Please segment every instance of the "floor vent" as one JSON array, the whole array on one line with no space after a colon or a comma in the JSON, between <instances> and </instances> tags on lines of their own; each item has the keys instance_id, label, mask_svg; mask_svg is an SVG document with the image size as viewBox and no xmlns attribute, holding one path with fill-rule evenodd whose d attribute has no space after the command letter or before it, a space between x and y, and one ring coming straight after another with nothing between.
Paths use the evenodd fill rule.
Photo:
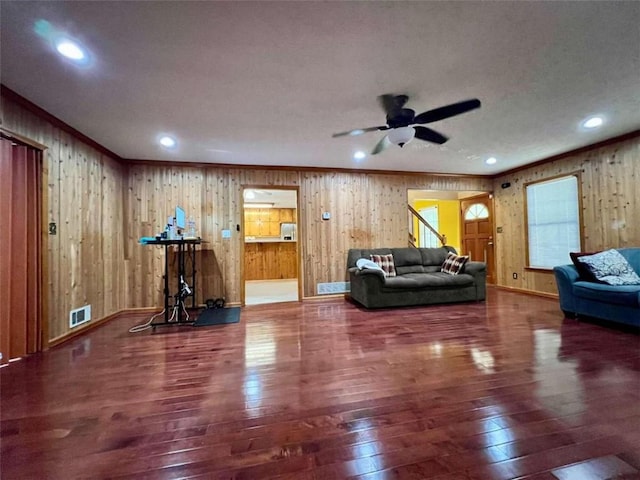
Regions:
<instances>
[{"instance_id":1,"label":"floor vent","mask_svg":"<svg viewBox=\"0 0 640 480\"><path fill-rule=\"evenodd\" d=\"M329 283L317 283L317 295L327 294L331 294L346 293L350 291L350 282L333 282Z\"/></svg>"},{"instance_id":2,"label":"floor vent","mask_svg":"<svg viewBox=\"0 0 640 480\"><path fill-rule=\"evenodd\" d=\"M72 328L91 320L91 305L86 305L86 306L70 311L69 321L69 325L71 329Z\"/></svg>"}]
</instances>

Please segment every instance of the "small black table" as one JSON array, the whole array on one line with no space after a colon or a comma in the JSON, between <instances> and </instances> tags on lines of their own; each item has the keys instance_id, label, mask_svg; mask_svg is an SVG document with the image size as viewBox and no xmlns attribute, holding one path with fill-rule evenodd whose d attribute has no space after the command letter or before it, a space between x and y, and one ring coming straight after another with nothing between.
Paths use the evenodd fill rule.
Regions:
<instances>
[{"instance_id":1,"label":"small black table","mask_svg":"<svg viewBox=\"0 0 640 480\"><path fill-rule=\"evenodd\" d=\"M196 308L195 292L196 284L196 245L203 243L199 237L195 239L167 240L156 240L144 242L147 245L163 245L165 250L164 281L164 321L151 323L152 327L164 325L190 325L194 322L182 318L182 311L186 297L191 297L191 307ZM177 291L175 295L170 295L169 282L169 247L173 245L177 246ZM188 257L191 262L192 267L189 287L192 292L184 296L182 293L183 289L182 280L187 281L186 276L186 260ZM170 308L176 309L175 314L176 317L174 321L169 321L172 316L169 312ZM173 296L175 299L173 306L170 306L170 301Z\"/></svg>"}]
</instances>

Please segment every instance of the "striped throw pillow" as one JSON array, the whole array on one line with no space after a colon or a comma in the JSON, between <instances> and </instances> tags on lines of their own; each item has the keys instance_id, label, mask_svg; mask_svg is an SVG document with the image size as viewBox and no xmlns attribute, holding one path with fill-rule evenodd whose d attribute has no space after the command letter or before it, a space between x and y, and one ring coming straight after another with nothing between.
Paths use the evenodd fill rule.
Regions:
<instances>
[{"instance_id":1,"label":"striped throw pillow","mask_svg":"<svg viewBox=\"0 0 640 480\"><path fill-rule=\"evenodd\" d=\"M395 277L396 273L394 261L392 253L385 255L370 255L370 259L375 263L381 267L386 277Z\"/></svg>"},{"instance_id":2,"label":"striped throw pillow","mask_svg":"<svg viewBox=\"0 0 640 480\"><path fill-rule=\"evenodd\" d=\"M440 271L452 275L458 275L462 270L469 257L467 256L459 256L449 251Z\"/></svg>"}]
</instances>

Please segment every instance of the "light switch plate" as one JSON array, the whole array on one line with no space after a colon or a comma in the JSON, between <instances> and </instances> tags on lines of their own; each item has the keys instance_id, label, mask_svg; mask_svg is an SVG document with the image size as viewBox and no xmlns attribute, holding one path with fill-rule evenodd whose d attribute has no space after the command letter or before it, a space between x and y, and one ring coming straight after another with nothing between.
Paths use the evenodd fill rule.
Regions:
<instances>
[{"instance_id":1,"label":"light switch plate","mask_svg":"<svg viewBox=\"0 0 640 480\"><path fill-rule=\"evenodd\" d=\"M328 220L332 217L331 216L330 212L323 212L322 215L322 219L324 220Z\"/></svg>"}]
</instances>

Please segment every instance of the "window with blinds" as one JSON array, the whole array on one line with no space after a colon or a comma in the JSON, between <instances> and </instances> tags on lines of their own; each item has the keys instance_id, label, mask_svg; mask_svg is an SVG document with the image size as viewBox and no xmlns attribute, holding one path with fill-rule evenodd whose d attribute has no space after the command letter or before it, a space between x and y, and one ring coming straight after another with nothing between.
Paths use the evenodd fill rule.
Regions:
<instances>
[{"instance_id":1,"label":"window with blinds","mask_svg":"<svg viewBox=\"0 0 640 480\"><path fill-rule=\"evenodd\" d=\"M578 179L577 174L534 183L526 185L527 219L528 266L534 268L549 268L570 263L569 252L581 250L580 227L581 223L580 218Z\"/></svg>"}]
</instances>

